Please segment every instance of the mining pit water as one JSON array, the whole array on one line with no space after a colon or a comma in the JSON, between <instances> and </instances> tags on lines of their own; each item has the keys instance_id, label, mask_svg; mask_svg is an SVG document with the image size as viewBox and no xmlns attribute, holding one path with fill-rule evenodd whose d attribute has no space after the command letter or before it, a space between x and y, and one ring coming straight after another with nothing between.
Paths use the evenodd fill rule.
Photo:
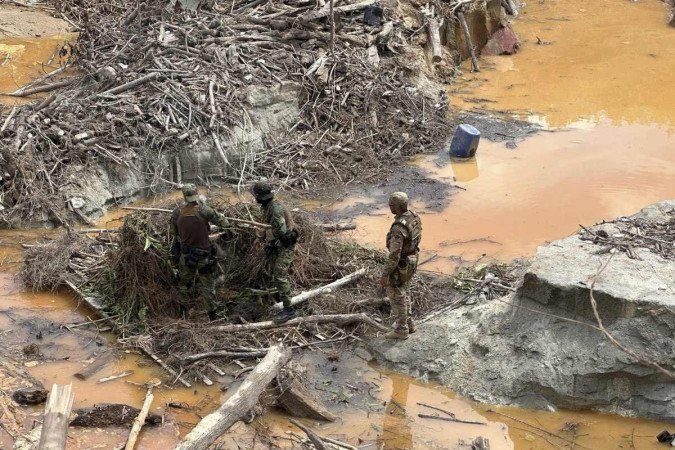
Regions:
<instances>
[{"instance_id":1,"label":"mining pit water","mask_svg":"<svg viewBox=\"0 0 675 450\"><path fill-rule=\"evenodd\" d=\"M70 32L70 26L67 22L52 17L45 12L34 8L26 8L4 4L0 6L0 104L11 105L25 103L35 99L35 97L24 98L2 95L15 91L30 82L59 68L61 64L70 54L70 48L67 44L75 42L78 33Z\"/></svg>"},{"instance_id":2,"label":"mining pit water","mask_svg":"<svg viewBox=\"0 0 675 450\"><path fill-rule=\"evenodd\" d=\"M623 123L666 124L672 129L675 125L675 91L672 84L672 75L675 71L675 47L673 43L673 29L666 24L669 11L667 3L660 0L623 1L605 0L547 0L529 1L513 24L522 44L517 54L508 57L500 56L481 58L483 72L471 74L468 62L464 66L464 75L449 88L449 99L456 109L471 109L479 105L482 110L511 111L519 117L552 127L563 127L575 124L586 127L604 117L619 125Z\"/></svg>"}]
</instances>

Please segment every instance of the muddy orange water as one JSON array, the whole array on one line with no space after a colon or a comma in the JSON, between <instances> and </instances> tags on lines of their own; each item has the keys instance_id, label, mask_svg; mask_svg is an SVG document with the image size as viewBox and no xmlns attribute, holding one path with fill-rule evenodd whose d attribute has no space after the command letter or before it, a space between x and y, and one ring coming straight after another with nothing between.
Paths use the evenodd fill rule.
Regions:
<instances>
[{"instance_id":1,"label":"muddy orange water","mask_svg":"<svg viewBox=\"0 0 675 450\"><path fill-rule=\"evenodd\" d=\"M516 21L514 27L522 42L521 50L512 57L481 58L484 71L472 74L465 65L465 74L459 82L449 88L451 101L458 107L471 109L476 106L476 99L486 100L478 103L482 108L517 111L520 117L555 127L607 118L616 123L668 124L675 127L675 91L672 78L675 68L674 29L667 25L668 8L662 0L622 1L610 0L548 0L544 1L529 1ZM537 45L538 37L544 45Z\"/></svg>"},{"instance_id":2,"label":"muddy orange water","mask_svg":"<svg viewBox=\"0 0 675 450\"><path fill-rule=\"evenodd\" d=\"M468 161L456 162L433 156L419 158L413 162L426 170L432 178L461 186L467 190L454 190L448 206L441 212L426 211L422 199L413 200L413 207L423 212L422 260L439 255L424 267L443 272L451 272L459 262L475 261L481 258L507 261L514 258L533 255L537 246L575 232L579 224L588 225L601 220L634 213L650 203L675 197L675 133L664 126L632 125L616 126L604 122L590 130L572 130L541 134L521 142L516 150L510 150L502 143L482 141L476 158ZM370 214L357 217L356 239L371 246L382 247L385 234L392 220L386 206ZM348 200L347 205L370 200L362 198Z\"/></svg>"},{"instance_id":3,"label":"muddy orange water","mask_svg":"<svg viewBox=\"0 0 675 450\"><path fill-rule=\"evenodd\" d=\"M65 21L50 17L47 13L34 8L24 8L8 5L0 5L0 103L10 105L27 102L31 99L4 96L4 94L13 92L30 82L59 68L65 57L69 56L71 50L65 45L76 40L78 34L68 31L69 25ZM66 46L64 53L60 52Z\"/></svg>"}]
</instances>

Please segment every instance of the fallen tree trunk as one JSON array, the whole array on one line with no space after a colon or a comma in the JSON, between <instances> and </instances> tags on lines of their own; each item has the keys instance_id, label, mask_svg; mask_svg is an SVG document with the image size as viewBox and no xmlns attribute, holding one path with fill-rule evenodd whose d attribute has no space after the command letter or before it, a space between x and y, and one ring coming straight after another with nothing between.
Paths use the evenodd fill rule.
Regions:
<instances>
[{"instance_id":1,"label":"fallen tree trunk","mask_svg":"<svg viewBox=\"0 0 675 450\"><path fill-rule=\"evenodd\" d=\"M432 58L432 63L440 63L442 60L442 49L440 37L439 24L435 18L430 18L427 23L428 33L428 37Z\"/></svg>"},{"instance_id":2,"label":"fallen tree trunk","mask_svg":"<svg viewBox=\"0 0 675 450\"><path fill-rule=\"evenodd\" d=\"M283 323L276 323L273 321L269 321L241 324L233 324L209 327L209 329L215 332L231 333L236 332L243 332L263 330L286 327L295 327L301 325L313 324L332 323L338 326L343 326L357 322L364 323L372 326L380 331L389 331L388 328L378 323L364 313L355 313L353 314L315 315L294 318Z\"/></svg>"},{"instance_id":3,"label":"fallen tree trunk","mask_svg":"<svg viewBox=\"0 0 675 450\"><path fill-rule=\"evenodd\" d=\"M201 450L206 449L220 436L252 409L267 386L277 375L280 369L290 360L291 352L280 344L271 348L265 358L260 362L236 391L218 410L204 417L192 431L176 446L174 450Z\"/></svg>"},{"instance_id":4,"label":"fallen tree trunk","mask_svg":"<svg viewBox=\"0 0 675 450\"><path fill-rule=\"evenodd\" d=\"M476 72L480 72L480 69L471 38L470 33L466 19L463 13L459 12L457 16L459 20L461 28L463 32L466 42L471 59L473 70Z\"/></svg>"},{"instance_id":5,"label":"fallen tree trunk","mask_svg":"<svg viewBox=\"0 0 675 450\"><path fill-rule=\"evenodd\" d=\"M145 399L143 405L139 414L134 421L129 435L125 446L124 450L133 450L137 439L142 427L145 423L146 418L149 411L149 409L154 397L152 393L152 386L150 386L147 391Z\"/></svg>"},{"instance_id":6,"label":"fallen tree trunk","mask_svg":"<svg viewBox=\"0 0 675 450\"><path fill-rule=\"evenodd\" d=\"M54 384L51 391L45 408L44 417L38 450L61 450L65 449L69 416L72 408L73 402L72 384L62 386Z\"/></svg>"},{"instance_id":7,"label":"fallen tree trunk","mask_svg":"<svg viewBox=\"0 0 675 450\"><path fill-rule=\"evenodd\" d=\"M321 294L326 294L337 288L347 284L362 277L366 272L366 268L362 268L352 273L329 284L309 291L303 292L291 298L291 306L295 306ZM273 307L274 310L281 311L283 307L283 303L276 303Z\"/></svg>"},{"instance_id":8,"label":"fallen tree trunk","mask_svg":"<svg viewBox=\"0 0 675 450\"><path fill-rule=\"evenodd\" d=\"M97 356L95 360L86 367L74 374L75 377L81 380L85 380L102 369L107 364L112 361L113 357L112 353L109 351L107 351Z\"/></svg>"}]
</instances>

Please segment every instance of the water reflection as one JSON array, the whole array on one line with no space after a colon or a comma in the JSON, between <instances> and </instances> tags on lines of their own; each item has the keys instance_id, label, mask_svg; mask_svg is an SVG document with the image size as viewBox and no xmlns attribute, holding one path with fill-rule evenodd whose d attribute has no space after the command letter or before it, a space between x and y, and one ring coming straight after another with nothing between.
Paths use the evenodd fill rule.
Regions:
<instances>
[{"instance_id":1,"label":"water reflection","mask_svg":"<svg viewBox=\"0 0 675 450\"><path fill-rule=\"evenodd\" d=\"M378 447L387 450L401 450L413 448L413 435L410 426L410 420L406 412L410 382L402 377L394 377L392 380L392 392L391 397L385 409L383 420L383 429L381 434L378 438Z\"/></svg>"},{"instance_id":2,"label":"water reflection","mask_svg":"<svg viewBox=\"0 0 675 450\"><path fill-rule=\"evenodd\" d=\"M479 176L479 172L477 158L472 158L463 160L457 159L452 159L450 163L451 165L454 176L454 181L463 182L467 182L473 180Z\"/></svg>"}]
</instances>

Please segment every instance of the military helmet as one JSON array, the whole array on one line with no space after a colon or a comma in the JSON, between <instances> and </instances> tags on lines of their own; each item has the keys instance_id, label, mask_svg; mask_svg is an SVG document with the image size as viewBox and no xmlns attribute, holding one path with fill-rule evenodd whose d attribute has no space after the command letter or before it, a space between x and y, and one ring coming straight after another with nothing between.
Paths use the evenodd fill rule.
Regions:
<instances>
[{"instance_id":1,"label":"military helmet","mask_svg":"<svg viewBox=\"0 0 675 450\"><path fill-rule=\"evenodd\" d=\"M390 195L389 202L389 206L398 206L406 210L408 207L408 197L406 193L402 192L395 192Z\"/></svg>"},{"instance_id":2,"label":"military helmet","mask_svg":"<svg viewBox=\"0 0 675 450\"><path fill-rule=\"evenodd\" d=\"M196 202L199 200L199 196L197 187L193 183L189 183L182 186L182 191L184 198L186 202Z\"/></svg>"},{"instance_id":3,"label":"military helmet","mask_svg":"<svg viewBox=\"0 0 675 450\"><path fill-rule=\"evenodd\" d=\"M258 182L253 185L252 192L255 198L260 201L264 201L272 199L274 195L272 191L272 187L269 183L263 182Z\"/></svg>"}]
</instances>

